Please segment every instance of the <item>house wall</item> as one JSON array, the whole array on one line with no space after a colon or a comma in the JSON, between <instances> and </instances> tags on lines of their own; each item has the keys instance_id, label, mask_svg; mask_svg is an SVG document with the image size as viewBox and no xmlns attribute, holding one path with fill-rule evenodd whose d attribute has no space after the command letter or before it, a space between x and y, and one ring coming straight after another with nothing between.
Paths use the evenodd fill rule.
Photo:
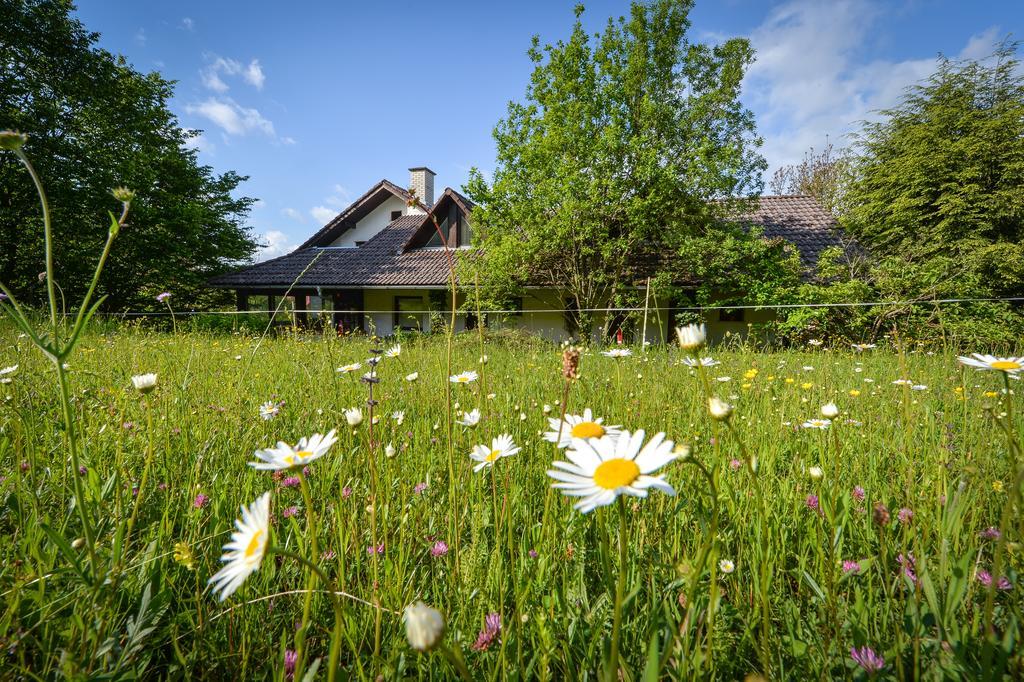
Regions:
<instances>
[{"instance_id":1,"label":"house wall","mask_svg":"<svg viewBox=\"0 0 1024 682\"><path fill-rule=\"evenodd\" d=\"M330 244L330 246L341 247L355 247L357 241L367 241L379 232L391 222L390 216L392 211L402 211L403 216L409 211L405 202L394 196L385 201L361 220L357 222L355 227L345 232Z\"/></svg>"},{"instance_id":2,"label":"house wall","mask_svg":"<svg viewBox=\"0 0 1024 682\"><path fill-rule=\"evenodd\" d=\"M380 336L387 336L395 333L394 319L394 312L396 304L395 297L421 297L425 309L430 308L430 290L418 289L366 289L364 293L364 306L366 311L375 311L367 313L367 320L365 326L367 332L373 331ZM425 313L420 317L423 321L423 332L427 333L431 332L430 313ZM465 327L465 316L460 314L456 321L456 331L463 331ZM446 303L445 309L449 308Z\"/></svg>"}]
</instances>

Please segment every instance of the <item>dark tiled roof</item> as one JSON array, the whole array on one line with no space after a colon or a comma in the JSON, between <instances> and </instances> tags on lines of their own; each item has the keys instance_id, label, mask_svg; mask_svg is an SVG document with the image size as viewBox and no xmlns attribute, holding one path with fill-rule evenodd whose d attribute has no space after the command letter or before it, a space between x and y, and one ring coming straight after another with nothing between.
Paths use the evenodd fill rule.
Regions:
<instances>
[{"instance_id":1,"label":"dark tiled roof","mask_svg":"<svg viewBox=\"0 0 1024 682\"><path fill-rule=\"evenodd\" d=\"M298 248L302 249L330 243L351 226L347 221L358 220L359 215L375 208L387 198L389 194L398 198L405 202L411 201L413 197L408 191L385 179L382 179L329 222Z\"/></svg>"},{"instance_id":2,"label":"dark tiled roof","mask_svg":"<svg viewBox=\"0 0 1024 682\"><path fill-rule=\"evenodd\" d=\"M776 196L762 196L758 202L757 209L736 219L742 222L757 225L763 228L765 236L769 238L781 238L793 244L798 250L805 269L813 270L816 266L821 253L824 249L834 246L850 248L850 244L844 244L841 238L842 234L835 219L813 197L802 195L780 195Z\"/></svg>"},{"instance_id":3,"label":"dark tiled roof","mask_svg":"<svg viewBox=\"0 0 1024 682\"><path fill-rule=\"evenodd\" d=\"M448 283L449 271L444 250L424 249L402 252L402 246L423 222L424 214L410 214L397 219L359 248L300 248L291 253L211 280L213 286L232 288L241 287L286 287L295 282L298 287L330 286L335 287L390 286L397 287L424 286L440 286ZM316 261L296 283L296 279L319 253Z\"/></svg>"},{"instance_id":4,"label":"dark tiled roof","mask_svg":"<svg viewBox=\"0 0 1024 682\"><path fill-rule=\"evenodd\" d=\"M210 283L214 286L230 288L279 288L291 285L317 254L321 255L295 285L302 287L363 287L372 286L407 287L446 286L449 274L445 252L440 249L404 249L405 245L424 224L426 215L410 214L395 220L359 248L337 248L301 247L292 253L215 278ZM822 251L829 246L843 246L836 221L813 198L805 196L765 196L760 198L757 209L738 217L738 221L762 226L766 237L779 237L795 245L807 270L813 270ZM469 208L473 203L452 191Z\"/></svg>"}]
</instances>

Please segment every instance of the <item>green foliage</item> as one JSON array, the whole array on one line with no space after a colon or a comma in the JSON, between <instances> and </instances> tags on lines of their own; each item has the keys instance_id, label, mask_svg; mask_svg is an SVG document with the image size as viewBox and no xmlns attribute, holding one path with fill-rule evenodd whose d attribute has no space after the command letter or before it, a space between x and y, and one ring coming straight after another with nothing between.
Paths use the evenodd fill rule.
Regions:
<instances>
[{"instance_id":1,"label":"green foliage","mask_svg":"<svg viewBox=\"0 0 1024 682\"><path fill-rule=\"evenodd\" d=\"M82 298L108 231L96 219L119 206L109 193L117 185L136 190L131 221L125 228L99 285L108 309L157 309L153 296L173 287L176 305L201 308L220 301L226 294L204 287L205 279L252 255L256 246L244 222L253 199L232 195L245 178L232 172L219 175L197 162L197 151L187 145L199 132L183 130L167 107L174 85L156 73L140 74L123 60L96 46L97 34L88 32L72 14L71 3L55 0L29 0L0 3L0 129L20 130L30 135L25 151L34 158L49 193L56 226L54 256L60 287L68 302ZM0 244L0 278L28 303L41 304L46 294L36 277L43 269L43 237L35 191L15 157L0 155Z\"/></svg>"},{"instance_id":2,"label":"green foliage","mask_svg":"<svg viewBox=\"0 0 1024 682\"><path fill-rule=\"evenodd\" d=\"M922 83L911 88L897 107L884 111L882 120L866 124L855 145L854 178L846 196L849 209L841 222L876 258L870 277L882 300L1024 296L1024 83L1015 43L999 44L992 56L979 60L954 61L942 58L935 73ZM963 306L944 312L945 322L959 328L969 341L998 340L1024 332L1024 319L1006 304ZM935 317L925 308L884 311L878 325L903 316L924 334L936 333Z\"/></svg>"},{"instance_id":3,"label":"green foliage","mask_svg":"<svg viewBox=\"0 0 1024 682\"><path fill-rule=\"evenodd\" d=\"M848 150L842 149L836 150L832 142L828 141L821 152L816 152L813 147L806 153L800 163L787 165L776 170L769 184L770 192L778 195L791 194L812 196L828 211L838 217L846 213L846 194L848 186L852 179L852 165Z\"/></svg>"},{"instance_id":4,"label":"green foliage","mask_svg":"<svg viewBox=\"0 0 1024 682\"><path fill-rule=\"evenodd\" d=\"M529 52L534 65L524 102L509 103L507 116L496 126L497 168L491 183L474 171L466 190L479 206L473 214L474 233L484 252L477 264L487 300L499 304L530 282L564 286L568 299L584 310L618 300L639 281L660 271L665 249L675 248L679 236L708 224L715 215L711 199L759 191L763 161L758 154L752 114L739 101L740 82L754 55L746 39L732 39L712 47L687 40L691 2L658 0L649 4L632 3L628 17L609 22L602 33L589 37L578 17L569 39L541 47L536 37Z\"/></svg>"}]
</instances>

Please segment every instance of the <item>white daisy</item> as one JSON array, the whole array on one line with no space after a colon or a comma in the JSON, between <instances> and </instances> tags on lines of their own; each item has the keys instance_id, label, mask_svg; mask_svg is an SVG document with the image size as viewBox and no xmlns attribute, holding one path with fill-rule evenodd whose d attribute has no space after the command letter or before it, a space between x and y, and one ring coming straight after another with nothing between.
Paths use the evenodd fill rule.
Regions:
<instances>
[{"instance_id":1,"label":"white daisy","mask_svg":"<svg viewBox=\"0 0 1024 682\"><path fill-rule=\"evenodd\" d=\"M553 463L554 469L548 470L547 474L557 482L551 486L562 490L565 495L583 498L573 506L583 514L598 507L611 504L621 494L645 498L649 488L656 488L672 496L676 492L663 477L649 475L677 457L671 441L665 441L665 433L658 433L644 446L645 431L639 430L633 433L622 431L617 436L598 439L573 439L571 447L565 451L570 462L557 461Z\"/></svg>"},{"instance_id":2,"label":"white daisy","mask_svg":"<svg viewBox=\"0 0 1024 682\"><path fill-rule=\"evenodd\" d=\"M384 356L387 358L396 358L400 356L402 350L400 343L395 345L385 351Z\"/></svg>"},{"instance_id":3,"label":"white daisy","mask_svg":"<svg viewBox=\"0 0 1024 682\"><path fill-rule=\"evenodd\" d=\"M148 393L156 387L157 381L157 375L153 373L149 373L130 377L135 389L144 394Z\"/></svg>"},{"instance_id":4,"label":"white daisy","mask_svg":"<svg viewBox=\"0 0 1024 682\"><path fill-rule=\"evenodd\" d=\"M720 362L714 360L710 357L704 357L699 359L688 356L682 359L682 363L690 367L698 367L696 366L711 367L716 366L720 364Z\"/></svg>"},{"instance_id":5,"label":"white daisy","mask_svg":"<svg viewBox=\"0 0 1024 682\"><path fill-rule=\"evenodd\" d=\"M472 460L479 462L474 468L474 472L478 472L485 467L491 466L500 458L514 455L520 451L520 447L515 446L511 436L507 434L502 435L493 439L490 447L483 445L476 445L470 454Z\"/></svg>"},{"instance_id":6,"label":"white daisy","mask_svg":"<svg viewBox=\"0 0 1024 682\"><path fill-rule=\"evenodd\" d=\"M963 365L983 370L990 370L1001 371L1012 375L1024 370L1024 358L1018 357L998 357L985 354L974 353L970 356L959 356L959 360Z\"/></svg>"},{"instance_id":7,"label":"white daisy","mask_svg":"<svg viewBox=\"0 0 1024 682\"><path fill-rule=\"evenodd\" d=\"M720 573L726 574L730 574L734 572L735 568L734 562L728 559L723 559L719 561L718 565Z\"/></svg>"},{"instance_id":8,"label":"white daisy","mask_svg":"<svg viewBox=\"0 0 1024 682\"><path fill-rule=\"evenodd\" d=\"M463 384L470 383L477 380L478 376L478 372L470 370L457 375L450 376L450 383L459 383Z\"/></svg>"},{"instance_id":9,"label":"white daisy","mask_svg":"<svg viewBox=\"0 0 1024 682\"><path fill-rule=\"evenodd\" d=\"M704 324L691 324L676 329L678 343L683 350L691 351L695 351L704 345L706 338L706 328Z\"/></svg>"},{"instance_id":10,"label":"white daisy","mask_svg":"<svg viewBox=\"0 0 1024 682\"><path fill-rule=\"evenodd\" d=\"M830 419L820 419L816 418L805 421L802 425L803 428L811 428L823 430L828 428L832 423Z\"/></svg>"},{"instance_id":11,"label":"white daisy","mask_svg":"<svg viewBox=\"0 0 1024 682\"><path fill-rule=\"evenodd\" d=\"M476 426L479 422L481 417L479 409L474 408L471 412L462 412L462 418L457 420L456 423L465 427L471 428Z\"/></svg>"},{"instance_id":12,"label":"white daisy","mask_svg":"<svg viewBox=\"0 0 1024 682\"><path fill-rule=\"evenodd\" d=\"M404 411L395 411L391 413L391 418L396 421L397 425L401 426L404 422L405 418L405 415Z\"/></svg>"},{"instance_id":13,"label":"white daisy","mask_svg":"<svg viewBox=\"0 0 1024 682\"><path fill-rule=\"evenodd\" d=\"M344 411L345 418L349 426L355 427L362 423L363 419L363 415L360 408L356 407L352 407Z\"/></svg>"},{"instance_id":14,"label":"white daisy","mask_svg":"<svg viewBox=\"0 0 1024 682\"><path fill-rule=\"evenodd\" d=\"M362 367L361 363L356 362L337 368L338 373L346 374L357 371Z\"/></svg>"},{"instance_id":15,"label":"white daisy","mask_svg":"<svg viewBox=\"0 0 1024 682\"><path fill-rule=\"evenodd\" d=\"M280 440L275 448L258 450L253 454L261 461L250 462L250 466L258 470L284 470L296 467L304 466L322 457L337 440L336 431L332 429L328 434L324 435L317 433L307 438L302 438L294 448Z\"/></svg>"},{"instance_id":16,"label":"white daisy","mask_svg":"<svg viewBox=\"0 0 1024 682\"><path fill-rule=\"evenodd\" d=\"M631 356L631 350L627 348L617 348L615 349L611 349L607 351L603 351L602 354L608 357L615 358L617 359Z\"/></svg>"},{"instance_id":17,"label":"white daisy","mask_svg":"<svg viewBox=\"0 0 1024 682\"><path fill-rule=\"evenodd\" d=\"M0 376L12 374L18 369L19 365L13 365L0 369Z\"/></svg>"},{"instance_id":18,"label":"white daisy","mask_svg":"<svg viewBox=\"0 0 1024 682\"><path fill-rule=\"evenodd\" d=\"M414 372L407 375L406 374L405 380L409 382L413 382L417 380L419 376L418 372Z\"/></svg>"},{"instance_id":19,"label":"white daisy","mask_svg":"<svg viewBox=\"0 0 1024 682\"><path fill-rule=\"evenodd\" d=\"M248 507L241 506L241 518L235 521L237 530L232 533L231 541L225 545L221 561L226 563L221 570L209 579L208 584L213 586L213 592L220 592L219 599L223 601L237 590L250 574L258 570L266 551L269 538L269 507L270 493L266 492Z\"/></svg>"},{"instance_id":20,"label":"white daisy","mask_svg":"<svg viewBox=\"0 0 1024 682\"><path fill-rule=\"evenodd\" d=\"M861 351L873 349L878 345L874 344L856 343L858 344L852 344L853 349L859 352Z\"/></svg>"},{"instance_id":21,"label":"white daisy","mask_svg":"<svg viewBox=\"0 0 1024 682\"><path fill-rule=\"evenodd\" d=\"M281 404L273 401L269 401L259 406L259 415L264 420L270 420L277 416L280 412L281 408Z\"/></svg>"},{"instance_id":22,"label":"white daisy","mask_svg":"<svg viewBox=\"0 0 1024 682\"><path fill-rule=\"evenodd\" d=\"M548 418L550 430L544 434L544 439L549 442L558 444L558 448L565 448L572 444L573 438L601 438L605 436L617 436L622 429L618 426L608 426L603 424L603 418L594 418L591 410L587 407L581 415L574 415L566 414L563 421L557 418ZM561 437L558 436L561 429Z\"/></svg>"},{"instance_id":23,"label":"white daisy","mask_svg":"<svg viewBox=\"0 0 1024 682\"><path fill-rule=\"evenodd\" d=\"M808 340L807 344L814 347L821 346L823 342L821 340L815 339L812 339Z\"/></svg>"}]
</instances>

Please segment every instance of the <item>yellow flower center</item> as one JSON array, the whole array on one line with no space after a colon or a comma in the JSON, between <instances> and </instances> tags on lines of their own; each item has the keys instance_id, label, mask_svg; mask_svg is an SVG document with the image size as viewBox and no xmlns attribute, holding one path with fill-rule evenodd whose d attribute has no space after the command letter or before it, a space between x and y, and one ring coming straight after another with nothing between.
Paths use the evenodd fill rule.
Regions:
<instances>
[{"instance_id":1,"label":"yellow flower center","mask_svg":"<svg viewBox=\"0 0 1024 682\"><path fill-rule=\"evenodd\" d=\"M314 452L306 450L303 450L296 453L297 456L300 461L304 460L312 456Z\"/></svg>"},{"instance_id":2,"label":"yellow flower center","mask_svg":"<svg viewBox=\"0 0 1024 682\"><path fill-rule=\"evenodd\" d=\"M251 558L256 552L259 547L261 538L264 531L261 529L256 531L245 550L244 555L247 558Z\"/></svg>"},{"instance_id":3,"label":"yellow flower center","mask_svg":"<svg viewBox=\"0 0 1024 682\"><path fill-rule=\"evenodd\" d=\"M640 470L637 464L631 460L616 458L604 462L596 468L593 478L596 485L607 490L614 490L631 484L640 476Z\"/></svg>"},{"instance_id":4,"label":"yellow flower center","mask_svg":"<svg viewBox=\"0 0 1024 682\"><path fill-rule=\"evenodd\" d=\"M290 454L286 456L285 456L282 461L287 465L292 466L295 462L295 456Z\"/></svg>"},{"instance_id":5,"label":"yellow flower center","mask_svg":"<svg viewBox=\"0 0 1024 682\"><path fill-rule=\"evenodd\" d=\"M490 453L485 457L485 461L489 462L493 462L497 460L501 455L501 451L497 449L492 449Z\"/></svg>"},{"instance_id":6,"label":"yellow flower center","mask_svg":"<svg viewBox=\"0 0 1024 682\"><path fill-rule=\"evenodd\" d=\"M468 381L468 377L460 376L461 377L457 377L457 381L462 383L466 383Z\"/></svg>"},{"instance_id":7,"label":"yellow flower center","mask_svg":"<svg viewBox=\"0 0 1024 682\"><path fill-rule=\"evenodd\" d=\"M998 360L989 364L994 369L1004 371L1022 370L1022 365L1016 361L1010 360Z\"/></svg>"},{"instance_id":8,"label":"yellow flower center","mask_svg":"<svg viewBox=\"0 0 1024 682\"><path fill-rule=\"evenodd\" d=\"M574 426L571 431L572 437L584 439L591 438L599 438L605 435L605 430L603 426L595 422L581 422Z\"/></svg>"}]
</instances>

